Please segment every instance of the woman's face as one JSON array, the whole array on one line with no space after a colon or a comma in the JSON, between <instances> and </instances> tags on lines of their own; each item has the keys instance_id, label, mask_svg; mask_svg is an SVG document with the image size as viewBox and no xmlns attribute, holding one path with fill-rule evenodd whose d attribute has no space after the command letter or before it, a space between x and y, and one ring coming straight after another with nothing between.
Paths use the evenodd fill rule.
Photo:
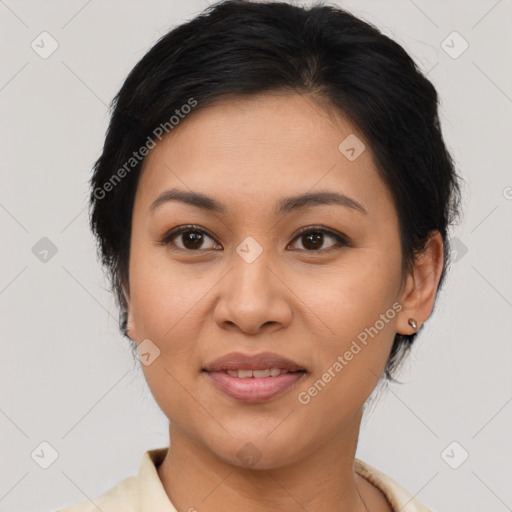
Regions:
<instances>
[{"instance_id":1,"label":"woman's face","mask_svg":"<svg viewBox=\"0 0 512 512\"><path fill-rule=\"evenodd\" d=\"M152 394L174 428L224 461L239 465L258 459L258 468L278 467L308 455L341 432L356 432L362 408L385 366L396 332L412 333L401 305L401 256L398 219L390 193L378 175L368 146L354 125L342 117L328 114L311 96L268 94L248 99L229 100L192 113L150 152L139 182L134 205L129 272L129 334L139 345L142 367ZM268 376L264 367L292 370L285 362L271 359L241 361L230 355L227 364L212 368L213 361L235 352L247 356L269 352L293 362L304 371ZM205 202L162 199L164 191L209 196ZM339 194L337 201L324 195L308 200L293 199L304 194ZM172 229L192 224L186 232L165 238ZM256 374L247 373L251 368L264 371Z\"/></svg>"}]
</instances>

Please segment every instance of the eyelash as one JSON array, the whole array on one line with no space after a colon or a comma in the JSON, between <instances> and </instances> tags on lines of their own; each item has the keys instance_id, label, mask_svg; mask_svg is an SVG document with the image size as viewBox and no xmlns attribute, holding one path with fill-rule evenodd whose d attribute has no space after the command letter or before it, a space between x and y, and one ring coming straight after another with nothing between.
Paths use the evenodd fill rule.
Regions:
<instances>
[{"instance_id":1,"label":"eyelash","mask_svg":"<svg viewBox=\"0 0 512 512\"><path fill-rule=\"evenodd\" d=\"M304 227L297 232L290 245L302 236L313 233L323 233L331 236L336 240L336 244L326 249L313 250L299 249L299 251L310 253L330 252L343 246L351 247L353 246L350 240L346 236L324 227L324 226L317 225ZM203 229L196 225L185 225L168 231L159 243L163 245L169 246L173 239L186 232L195 232L206 235L216 242L213 236ZM180 247L176 247L173 249L191 252L201 252L215 250L217 249L200 249L194 250L188 249L184 249Z\"/></svg>"}]
</instances>

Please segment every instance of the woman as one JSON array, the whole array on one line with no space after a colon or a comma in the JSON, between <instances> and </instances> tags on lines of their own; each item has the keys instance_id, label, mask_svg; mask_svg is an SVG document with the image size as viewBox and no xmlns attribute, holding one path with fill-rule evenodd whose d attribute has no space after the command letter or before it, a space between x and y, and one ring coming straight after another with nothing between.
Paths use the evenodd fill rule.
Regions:
<instances>
[{"instance_id":1,"label":"woman","mask_svg":"<svg viewBox=\"0 0 512 512\"><path fill-rule=\"evenodd\" d=\"M65 511L207 511L234 510L425 511L429 510L389 477L355 457L364 404L381 379L391 379L425 321L430 316L449 261L447 231L459 210L459 180L443 141L438 118L436 91L402 48L373 27L341 9L324 6L305 8L279 3L225 1L165 35L134 68L115 99L107 137L91 181L91 223L120 308L120 325L138 356L151 392L169 421L170 447L147 451L137 474L124 480L94 500L69 507Z\"/></svg>"}]
</instances>

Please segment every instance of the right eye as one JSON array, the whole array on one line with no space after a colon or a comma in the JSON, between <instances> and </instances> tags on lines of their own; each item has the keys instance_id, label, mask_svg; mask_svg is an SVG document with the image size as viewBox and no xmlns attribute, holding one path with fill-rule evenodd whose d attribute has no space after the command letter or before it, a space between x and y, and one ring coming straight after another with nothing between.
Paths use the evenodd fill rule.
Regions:
<instances>
[{"instance_id":1,"label":"right eye","mask_svg":"<svg viewBox=\"0 0 512 512\"><path fill-rule=\"evenodd\" d=\"M219 245L215 241L206 231L194 225L186 225L175 228L168 232L160 242L161 244L175 247L169 247L172 249L176 248L182 250L188 251L209 250L218 250ZM214 243L208 247L201 249L206 239L210 239ZM181 246L173 240L181 241Z\"/></svg>"}]
</instances>

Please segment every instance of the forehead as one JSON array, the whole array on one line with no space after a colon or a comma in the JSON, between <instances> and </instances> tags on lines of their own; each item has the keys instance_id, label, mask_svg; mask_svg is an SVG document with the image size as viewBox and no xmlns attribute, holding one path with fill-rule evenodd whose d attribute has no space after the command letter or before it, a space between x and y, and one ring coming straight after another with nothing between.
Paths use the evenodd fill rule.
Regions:
<instances>
[{"instance_id":1,"label":"forehead","mask_svg":"<svg viewBox=\"0 0 512 512\"><path fill-rule=\"evenodd\" d=\"M216 197L229 208L252 208L272 202L272 207L281 198L319 189L340 192L355 199L377 213L392 206L390 193L378 174L370 148L357 127L333 107L309 95L270 93L252 97L224 100L202 109L200 105L148 153L139 182L136 201L148 209L157 196L163 191L177 186ZM347 144L357 151L355 160L353 153L345 153Z\"/></svg>"}]
</instances>

